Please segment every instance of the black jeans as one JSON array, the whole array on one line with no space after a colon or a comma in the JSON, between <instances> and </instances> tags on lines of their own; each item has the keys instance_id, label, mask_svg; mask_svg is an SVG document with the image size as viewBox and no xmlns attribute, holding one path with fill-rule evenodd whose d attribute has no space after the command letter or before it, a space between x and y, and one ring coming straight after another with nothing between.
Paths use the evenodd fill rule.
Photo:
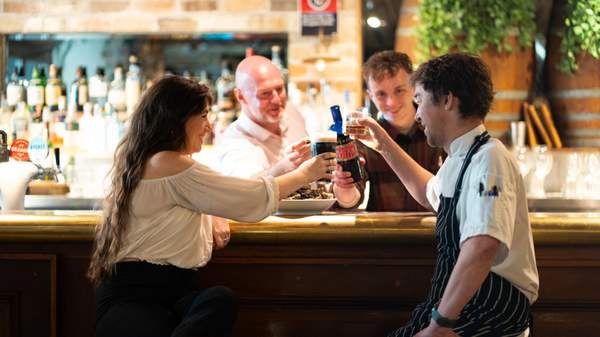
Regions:
<instances>
[{"instance_id":1,"label":"black jeans","mask_svg":"<svg viewBox=\"0 0 600 337\"><path fill-rule=\"evenodd\" d=\"M116 264L116 270L111 277L103 280L96 292L97 313L96 330L96 337L202 337L221 337L230 336L237 312L234 296L230 289L220 286L199 290L193 288L195 274L193 270L182 269L172 266L163 266L142 262L125 262Z\"/></svg>"}]
</instances>

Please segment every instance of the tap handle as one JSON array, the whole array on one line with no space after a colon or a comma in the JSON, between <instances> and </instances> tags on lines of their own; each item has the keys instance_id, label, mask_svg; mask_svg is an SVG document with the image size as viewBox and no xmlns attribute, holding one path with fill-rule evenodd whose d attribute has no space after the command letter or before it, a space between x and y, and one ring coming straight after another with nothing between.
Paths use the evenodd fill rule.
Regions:
<instances>
[{"instance_id":1,"label":"tap handle","mask_svg":"<svg viewBox=\"0 0 600 337\"><path fill-rule=\"evenodd\" d=\"M6 132L2 130L0 130L1 141L0 144L0 162L8 162L9 158L8 141Z\"/></svg>"},{"instance_id":2,"label":"tap handle","mask_svg":"<svg viewBox=\"0 0 600 337\"><path fill-rule=\"evenodd\" d=\"M61 172L60 159L60 148L56 147L55 149L54 147L54 156L57 169L57 171Z\"/></svg>"}]
</instances>

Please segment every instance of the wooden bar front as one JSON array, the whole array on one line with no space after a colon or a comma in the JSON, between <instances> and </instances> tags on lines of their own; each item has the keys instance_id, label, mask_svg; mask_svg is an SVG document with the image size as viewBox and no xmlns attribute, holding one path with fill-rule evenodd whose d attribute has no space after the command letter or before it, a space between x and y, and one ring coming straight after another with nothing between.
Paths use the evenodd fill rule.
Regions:
<instances>
[{"instance_id":1,"label":"wooden bar front","mask_svg":"<svg viewBox=\"0 0 600 337\"><path fill-rule=\"evenodd\" d=\"M226 249L216 252L212 261L198 272L199 282L204 286L225 285L233 289L238 296L239 313L234 336L384 336L392 329L405 323L413 307L426 296L435 260L433 233L435 218L429 214L387 213L360 213L301 216L270 217L257 224L232 223L232 241ZM85 278L91 247L94 225L99 219L99 213L89 212L55 212L1 213L0 219L0 336L93 336L95 307L92 287ZM583 214L535 213L531 215L541 287L539 300L534 306L534 336L592 336L600 331L600 292L596 289L600 274L600 214Z\"/></svg>"}]
</instances>

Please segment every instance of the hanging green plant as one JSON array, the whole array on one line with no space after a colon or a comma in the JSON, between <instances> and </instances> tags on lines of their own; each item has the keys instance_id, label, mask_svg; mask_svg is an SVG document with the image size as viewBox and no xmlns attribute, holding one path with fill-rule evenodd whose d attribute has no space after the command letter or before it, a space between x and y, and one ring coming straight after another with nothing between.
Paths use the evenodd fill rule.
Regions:
<instances>
[{"instance_id":1,"label":"hanging green plant","mask_svg":"<svg viewBox=\"0 0 600 337\"><path fill-rule=\"evenodd\" d=\"M565 14L565 25L560 47L561 58L557 66L560 71L573 73L578 69L576 59L577 55L582 52L587 52L596 59L600 59L600 0L567 0L564 10Z\"/></svg>"},{"instance_id":2,"label":"hanging green plant","mask_svg":"<svg viewBox=\"0 0 600 337\"><path fill-rule=\"evenodd\" d=\"M418 13L420 22L417 32L419 40L418 54L420 58L425 59L452 51L463 51L478 53L489 46L495 47L498 52L511 52L512 48L507 38L512 34L516 36L522 46L531 46L535 31L535 5L534 0L422 0Z\"/></svg>"}]
</instances>

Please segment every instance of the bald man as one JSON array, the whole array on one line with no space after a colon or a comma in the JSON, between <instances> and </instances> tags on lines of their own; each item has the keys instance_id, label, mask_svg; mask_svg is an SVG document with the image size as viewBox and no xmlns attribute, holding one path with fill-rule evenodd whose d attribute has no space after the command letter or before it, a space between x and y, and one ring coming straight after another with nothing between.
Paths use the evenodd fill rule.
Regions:
<instances>
[{"instance_id":1,"label":"bald man","mask_svg":"<svg viewBox=\"0 0 600 337\"><path fill-rule=\"evenodd\" d=\"M236 87L233 92L242 107L240 117L225 130L210 157L201 158L202 162L223 174L246 178L251 178L268 175L273 176L278 176L288 172L297 167L311 156L310 146L304 126L304 122L297 112L286 108L287 104L287 97L283 78L278 68L267 58L257 55L246 58L238 65L235 75Z\"/></svg>"}]
</instances>

